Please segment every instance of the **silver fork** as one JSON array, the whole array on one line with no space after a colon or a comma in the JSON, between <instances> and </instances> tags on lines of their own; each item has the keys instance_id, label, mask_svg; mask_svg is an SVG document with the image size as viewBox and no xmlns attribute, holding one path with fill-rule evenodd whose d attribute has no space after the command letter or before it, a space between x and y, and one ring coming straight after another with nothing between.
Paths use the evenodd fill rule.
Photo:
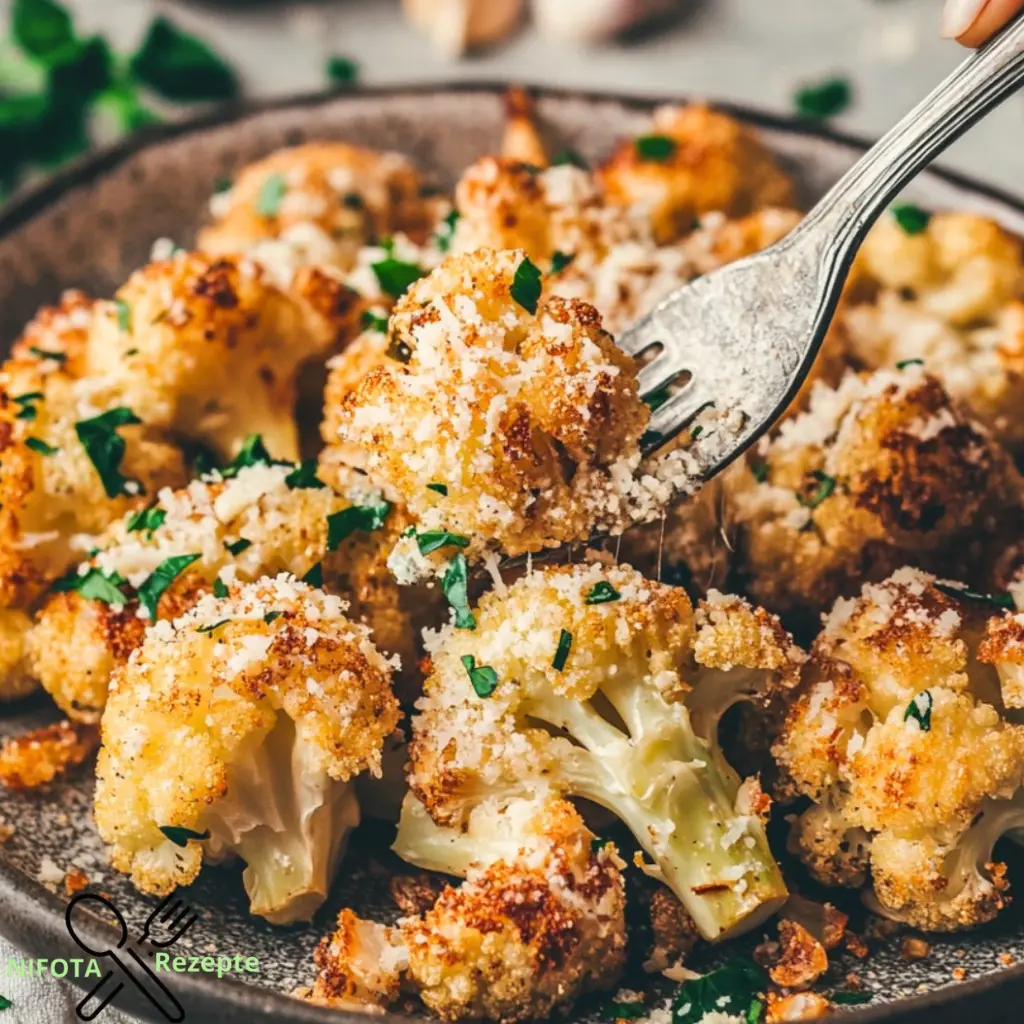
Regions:
<instances>
[{"instance_id":1,"label":"silver fork","mask_svg":"<svg viewBox=\"0 0 1024 1024\"><path fill-rule=\"evenodd\" d=\"M716 271L676 291L617 340L624 350L637 357L660 345L661 351L640 370L640 391L646 398L676 384L670 397L652 415L644 451L655 450L691 424L700 412L714 405L716 413L732 412L735 430L710 429L696 438L691 450L705 479L713 476L759 439L783 412L809 372L828 327L854 255L872 223L907 182L956 139L1024 83L1024 17L1020 15L980 52L973 55L854 165L788 237L759 254Z\"/></svg>"}]
</instances>

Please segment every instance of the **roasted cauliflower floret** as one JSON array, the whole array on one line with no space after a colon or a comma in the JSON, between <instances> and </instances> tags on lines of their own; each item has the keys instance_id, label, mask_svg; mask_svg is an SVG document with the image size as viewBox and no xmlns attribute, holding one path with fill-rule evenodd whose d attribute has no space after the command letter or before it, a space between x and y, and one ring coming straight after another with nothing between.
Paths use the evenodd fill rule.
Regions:
<instances>
[{"instance_id":1,"label":"roasted cauliflower floret","mask_svg":"<svg viewBox=\"0 0 1024 1024\"><path fill-rule=\"evenodd\" d=\"M817 640L807 685L793 704L773 753L785 773L788 794L810 797L815 805L795 822L792 846L822 883L855 887L869 878L877 907L886 915L927 930L952 931L975 926L994 917L1005 903L1004 866L991 863L993 843L1006 831L1024 825L1024 727L1007 719L995 669L979 660L979 645L991 607L984 596L907 567L880 584L866 584L858 598L838 600Z\"/></svg>"},{"instance_id":2,"label":"roasted cauliflower floret","mask_svg":"<svg viewBox=\"0 0 1024 1024\"><path fill-rule=\"evenodd\" d=\"M387 570L386 555L401 529L399 514L373 492L343 496L320 484L307 467L260 462L197 479L180 491L163 490L151 506L114 524L98 542L98 551L60 584L41 609L27 641L30 669L70 718L97 722L103 709L112 672L141 644L147 619L175 619L208 590L284 572L314 578L351 601L350 616L371 626L375 643L389 654L397 653L411 670L416 660L413 624L398 600L400 592Z\"/></svg>"},{"instance_id":3,"label":"roasted cauliflower floret","mask_svg":"<svg viewBox=\"0 0 1024 1024\"><path fill-rule=\"evenodd\" d=\"M316 955L319 973L310 998L315 1002L341 1007L391 1004L403 989L416 995L443 1020L480 1019L504 1023L545 1019L556 1009L567 1010L581 994L614 986L624 965L626 940L623 865L613 845L599 843L570 804L549 798L534 802L520 800L477 810L467 832L451 835L450 842L471 849L476 860L462 886L445 888L434 905L423 914L403 918L394 928L358 919L349 909L341 912L336 933L322 941Z\"/></svg>"},{"instance_id":4,"label":"roasted cauliflower floret","mask_svg":"<svg viewBox=\"0 0 1024 1024\"><path fill-rule=\"evenodd\" d=\"M813 390L808 411L782 423L776 436L763 442L743 473L729 478L740 535L741 558L751 594L771 609L811 621L839 595L853 593L862 581L881 579L907 560L952 574L967 570L973 581L986 575L986 540L1012 527L1020 505L1021 479L1002 449L950 399L937 379L916 366L864 376L849 374L835 391L820 385Z\"/></svg>"},{"instance_id":5,"label":"roasted cauliflower floret","mask_svg":"<svg viewBox=\"0 0 1024 1024\"><path fill-rule=\"evenodd\" d=\"M967 213L939 213L930 217L918 210L919 221L911 234L894 215L883 217L870 233L857 259L851 287L835 329L859 365L874 368L917 358L1002 441L1016 450L1024 444L1024 421L1019 414L1024 392L1024 245L990 219Z\"/></svg>"},{"instance_id":6,"label":"roasted cauliflower floret","mask_svg":"<svg viewBox=\"0 0 1024 1024\"><path fill-rule=\"evenodd\" d=\"M432 571L421 556L438 548L463 547L471 560L498 549L513 555L585 537L600 529L619 530L632 519L653 519L675 494L694 486L683 450L641 465L639 442L650 412L637 394L635 365L602 330L598 313L587 304L540 298L536 269L520 252L479 252L449 259L428 277L416 283L395 309L389 328L390 361L351 386L337 386L341 405L327 410L326 419L337 427L337 457L354 462L409 510L417 531L397 549L391 565L399 579L412 580ZM437 533L453 538L440 545L423 541Z\"/></svg>"},{"instance_id":7,"label":"roasted cauliflower floret","mask_svg":"<svg viewBox=\"0 0 1024 1024\"><path fill-rule=\"evenodd\" d=\"M409 161L398 153L376 151L339 142L314 142L278 151L241 169L229 187L212 196L210 207L213 223L199 232L199 248L219 256L248 251L268 265L315 263L350 270L359 248L401 231L423 242L433 218L434 203L426 197L423 179Z\"/></svg>"},{"instance_id":8,"label":"roasted cauliflower floret","mask_svg":"<svg viewBox=\"0 0 1024 1024\"><path fill-rule=\"evenodd\" d=\"M260 434L275 458L295 459L299 456L295 409L295 376L302 363L325 354L356 330L361 301L355 292L310 269L300 284L286 292L271 283L261 265L250 259L180 251L167 260L151 263L131 276L112 302L100 303L90 346L92 369L130 407L144 413L147 423L168 428L187 439L204 443L225 459L231 458L250 434Z\"/></svg>"},{"instance_id":9,"label":"roasted cauliflower floret","mask_svg":"<svg viewBox=\"0 0 1024 1024\"><path fill-rule=\"evenodd\" d=\"M718 212L740 217L767 206L790 206L793 202L793 185L751 129L725 114L697 104L683 107L665 106L656 111L648 133L622 144L600 170L600 180L610 203L644 210L651 220L657 240L663 244L674 240L689 232L700 214Z\"/></svg>"},{"instance_id":10,"label":"roasted cauliflower floret","mask_svg":"<svg viewBox=\"0 0 1024 1024\"><path fill-rule=\"evenodd\" d=\"M713 592L695 615L684 590L647 580L630 567L591 565L532 572L503 593L486 594L471 618L427 637L430 671L413 725L409 780L411 788L437 824L460 828L482 801L554 792L588 799L619 815L655 862L654 873L674 891L706 938L717 939L756 925L785 899L785 887L765 841L761 812L768 808L754 779L742 783L726 762L717 743L718 720L729 706L794 685L802 656L774 618L738 599ZM402 844L401 855L416 864L421 856L414 841Z\"/></svg>"},{"instance_id":11,"label":"roasted cauliflower floret","mask_svg":"<svg viewBox=\"0 0 1024 1024\"><path fill-rule=\"evenodd\" d=\"M401 717L390 687L391 666L371 643L368 630L345 618L343 602L284 574L233 588L225 599L206 594L185 616L152 625L126 665L116 668L103 721L94 814L101 837L111 845L112 863L146 893L165 894L196 879L203 860L218 861L237 854L247 864L243 877L253 913L279 924L308 919L325 898L349 830L358 823L359 811L351 781L361 772L379 773L381 747Z\"/></svg>"}]
</instances>

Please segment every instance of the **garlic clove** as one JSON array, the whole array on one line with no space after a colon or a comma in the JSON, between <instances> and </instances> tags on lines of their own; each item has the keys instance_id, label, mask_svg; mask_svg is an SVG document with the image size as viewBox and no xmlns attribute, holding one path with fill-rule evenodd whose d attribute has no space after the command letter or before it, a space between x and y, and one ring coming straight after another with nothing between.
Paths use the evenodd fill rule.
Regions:
<instances>
[{"instance_id":1,"label":"garlic clove","mask_svg":"<svg viewBox=\"0 0 1024 1024\"><path fill-rule=\"evenodd\" d=\"M438 51L449 57L458 57L470 49L500 41L514 30L522 15L526 0L403 0L403 9L408 20L427 37Z\"/></svg>"},{"instance_id":2,"label":"garlic clove","mask_svg":"<svg viewBox=\"0 0 1024 1024\"><path fill-rule=\"evenodd\" d=\"M652 17L667 10L675 4L677 0L533 0L533 15L542 34L562 39L590 43L611 37Z\"/></svg>"}]
</instances>

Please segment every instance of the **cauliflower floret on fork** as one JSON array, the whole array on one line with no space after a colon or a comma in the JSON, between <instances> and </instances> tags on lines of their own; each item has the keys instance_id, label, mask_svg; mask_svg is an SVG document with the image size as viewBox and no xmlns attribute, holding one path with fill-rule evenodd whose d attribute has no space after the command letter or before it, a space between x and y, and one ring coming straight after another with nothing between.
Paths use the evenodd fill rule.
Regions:
<instances>
[{"instance_id":1,"label":"cauliflower floret on fork","mask_svg":"<svg viewBox=\"0 0 1024 1024\"><path fill-rule=\"evenodd\" d=\"M1023 483L1008 456L986 431L951 400L937 378L915 365L866 375L848 374L837 388L814 387L808 410L782 423L776 435L763 441L742 472L727 477L739 530L739 556L751 595L776 612L810 623L839 596L853 593L865 579L878 581L908 561L976 583L984 579L993 557L994 540L1017 532Z\"/></svg>"},{"instance_id":2,"label":"cauliflower floret on fork","mask_svg":"<svg viewBox=\"0 0 1024 1024\"><path fill-rule=\"evenodd\" d=\"M970 213L935 213L904 207L878 221L861 248L835 329L857 364L871 369L917 359L939 378L952 396L965 403L999 440L1017 452L1024 444L1024 421L1018 412L1024 399L1024 251L1023 243L992 220Z\"/></svg>"},{"instance_id":3,"label":"cauliflower floret on fork","mask_svg":"<svg viewBox=\"0 0 1024 1024\"><path fill-rule=\"evenodd\" d=\"M784 772L785 794L808 797L815 802L794 824L790 845L823 884L857 887L868 881L870 902L882 914L926 930L954 931L972 927L994 918L1006 903L1005 865L993 863L992 846L1005 832L1024 826L1024 727L1009 718L994 664L1013 657L1005 644L982 645L982 636L1010 622L1019 635L1023 629L1010 617L992 617L1007 595L985 595L912 568L901 568L881 584L865 584L858 598L838 600L815 643L808 682L792 705L773 753Z\"/></svg>"},{"instance_id":4,"label":"cauliflower floret on fork","mask_svg":"<svg viewBox=\"0 0 1024 1024\"><path fill-rule=\"evenodd\" d=\"M738 701L759 701L794 685L803 657L776 619L736 598L713 592L695 613L684 590L645 579L631 567L596 565L534 571L503 593L488 593L468 617L428 638L430 670L413 724L409 776L411 790L438 824L459 828L482 801L548 793L584 798L606 807L624 821L655 863L652 871L674 891L706 938L718 939L757 925L784 901L787 891L765 840L761 814L768 807L754 778L742 783L720 751L717 734L721 714ZM405 859L429 864L433 855L411 840L398 849Z\"/></svg>"},{"instance_id":5,"label":"cauliflower floret on fork","mask_svg":"<svg viewBox=\"0 0 1024 1024\"><path fill-rule=\"evenodd\" d=\"M351 828L360 821L352 780L362 772L379 773L382 745L401 717L390 686L391 666L372 644L367 629L346 619L344 602L284 574L232 588L227 598L206 595L185 616L153 625L126 665L115 670L102 727L102 746L98 758L95 815L100 835L111 847L112 863L143 892L161 895L195 880L204 861L220 861L237 854L246 864L243 879L253 913L279 925L308 919L325 898Z\"/></svg>"},{"instance_id":6,"label":"cauliflower floret on fork","mask_svg":"<svg viewBox=\"0 0 1024 1024\"><path fill-rule=\"evenodd\" d=\"M387 553L402 528L401 512L370 490L340 494L320 483L309 465L271 464L255 438L246 449L248 464L208 474L178 491L162 490L151 505L113 524L99 540L94 555L61 581L42 606L27 637L27 660L32 673L71 719L89 722L100 720L111 675L142 642L147 621L177 618L206 592L226 591L228 585L284 572L314 580L351 601L351 617L371 626L375 644L390 654L398 654L408 670L416 664L415 629L386 566Z\"/></svg>"},{"instance_id":7,"label":"cauliflower floret on fork","mask_svg":"<svg viewBox=\"0 0 1024 1024\"><path fill-rule=\"evenodd\" d=\"M448 843L473 860L463 885L445 888L433 906L420 915L405 917L392 927L360 919L350 910L342 910L335 933L322 941L316 955L318 975L310 997L315 1002L342 1008L390 1005L405 991L416 995L443 1020L482 1019L502 1024L547 1018L555 1009L566 1010L585 992L608 989L618 981L625 961L626 935L623 865L613 845L595 839L571 804L549 797L535 801L515 800L476 808L466 831L446 830Z\"/></svg>"},{"instance_id":8,"label":"cauliflower floret on fork","mask_svg":"<svg viewBox=\"0 0 1024 1024\"><path fill-rule=\"evenodd\" d=\"M415 529L397 548L391 563L398 579L408 581L438 573L457 548L472 562L497 551L514 555L585 538L603 529L618 533L631 521L655 518L674 494L697 487L682 449L642 463L639 444L650 414L637 392L636 366L602 329L599 314L585 303L542 298L539 272L520 251L482 251L449 259L428 277L416 283L396 307L388 330L390 360L350 386L329 385L328 394L340 394L340 405L326 409L325 418L336 426L335 454L341 461L353 463L409 510Z\"/></svg>"}]
</instances>

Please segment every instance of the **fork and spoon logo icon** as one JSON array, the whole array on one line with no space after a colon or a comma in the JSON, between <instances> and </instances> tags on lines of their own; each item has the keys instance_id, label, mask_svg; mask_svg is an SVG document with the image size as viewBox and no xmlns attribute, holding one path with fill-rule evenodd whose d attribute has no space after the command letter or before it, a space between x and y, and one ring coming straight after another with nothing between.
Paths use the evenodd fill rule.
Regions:
<instances>
[{"instance_id":1,"label":"fork and spoon logo icon","mask_svg":"<svg viewBox=\"0 0 1024 1024\"><path fill-rule=\"evenodd\" d=\"M114 966L101 977L75 1008L80 1020L91 1021L102 1012L127 984L131 984L169 1021L175 1024L184 1020L185 1010L145 959L152 955L143 948L144 944L160 948L170 947L180 939L197 920L197 914L182 900L172 893L148 916L140 938L130 943L127 924L117 907L107 897L91 893L80 893L71 899L66 910L66 922L69 933L79 947L96 958L109 958ZM93 912L112 914L120 927L120 939L114 948L91 948L97 941L86 931L81 909L78 913L79 925L75 923L76 909L90 903L102 905Z\"/></svg>"}]
</instances>

